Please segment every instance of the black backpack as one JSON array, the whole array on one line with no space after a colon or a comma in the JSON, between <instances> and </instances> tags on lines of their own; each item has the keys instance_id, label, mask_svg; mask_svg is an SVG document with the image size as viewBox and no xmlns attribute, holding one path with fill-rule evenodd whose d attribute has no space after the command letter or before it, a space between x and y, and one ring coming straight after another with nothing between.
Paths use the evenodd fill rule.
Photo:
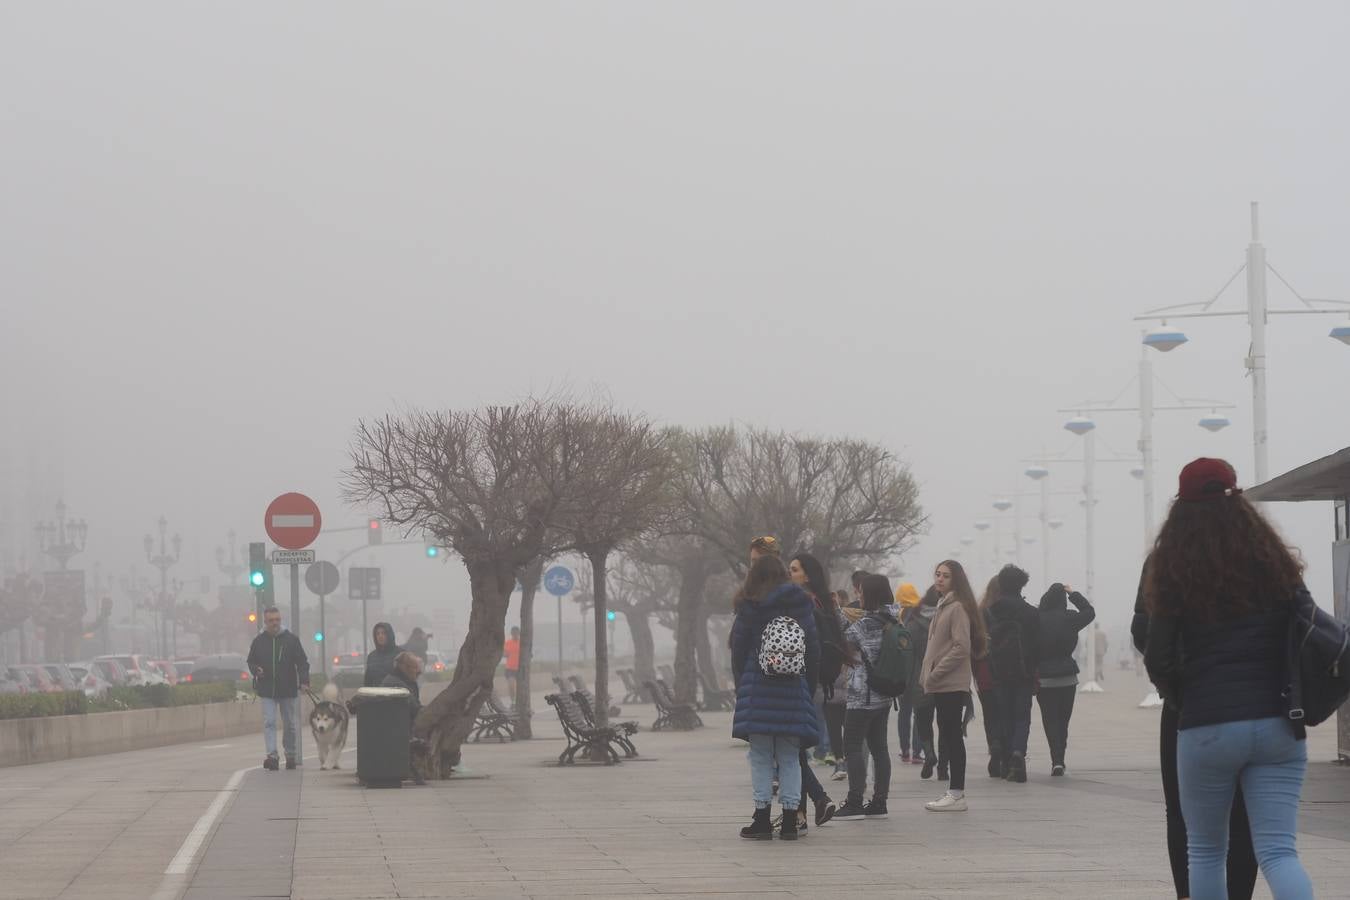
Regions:
<instances>
[{"instance_id":1,"label":"black backpack","mask_svg":"<svg viewBox=\"0 0 1350 900\"><path fill-rule=\"evenodd\" d=\"M1022 681L1032 676L1025 670L1024 637L1021 622L1015 617L1001 618L994 618L991 629L989 661L991 671L995 679L1001 682Z\"/></svg>"},{"instance_id":2,"label":"black backpack","mask_svg":"<svg viewBox=\"0 0 1350 900\"><path fill-rule=\"evenodd\" d=\"M836 615L814 607L813 611L818 638L820 642L819 683L822 687L828 685L833 686L843 668L845 656L843 631Z\"/></svg>"},{"instance_id":3,"label":"black backpack","mask_svg":"<svg viewBox=\"0 0 1350 900\"><path fill-rule=\"evenodd\" d=\"M1290 684L1287 691L1290 719L1305 726L1316 726L1330 717L1350 696L1350 627L1319 608L1306 588L1300 587L1295 596L1290 618L1287 664Z\"/></svg>"}]
</instances>

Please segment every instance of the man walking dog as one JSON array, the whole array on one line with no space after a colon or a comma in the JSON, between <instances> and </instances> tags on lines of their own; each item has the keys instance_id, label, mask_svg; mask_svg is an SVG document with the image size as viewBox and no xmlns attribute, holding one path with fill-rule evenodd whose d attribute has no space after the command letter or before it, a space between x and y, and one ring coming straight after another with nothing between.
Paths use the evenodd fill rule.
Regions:
<instances>
[{"instance_id":1,"label":"man walking dog","mask_svg":"<svg viewBox=\"0 0 1350 900\"><path fill-rule=\"evenodd\" d=\"M264 630L255 637L249 650L248 665L254 677L254 688L263 705L263 730L266 752L264 768L275 772L279 767L276 738L278 711L283 720L283 744L286 770L294 770L300 761L296 749L299 720L298 691L310 689L310 672L309 661L297 636L281 627L281 613L275 606L264 610Z\"/></svg>"}]
</instances>

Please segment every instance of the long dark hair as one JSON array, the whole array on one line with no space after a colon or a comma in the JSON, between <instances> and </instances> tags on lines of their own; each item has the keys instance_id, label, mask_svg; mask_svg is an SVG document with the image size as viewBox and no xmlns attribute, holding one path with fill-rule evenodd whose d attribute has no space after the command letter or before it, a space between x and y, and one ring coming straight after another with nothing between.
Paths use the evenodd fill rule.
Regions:
<instances>
[{"instance_id":1,"label":"long dark hair","mask_svg":"<svg viewBox=\"0 0 1350 900\"><path fill-rule=\"evenodd\" d=\"M949 559L941 562L938 566L946 566L952 574L952 593L964 609L970 621L972 656L977 659L985 656L988 650L988 635L983 615L980 611L967 575L960 563Z\"/></svg>"},{"instance_id":2,"label":"long dark hair","mask_svg":"<svg viewBox=\"0 0 1350 900\"><path fill-rule=\"evenodd\" d=\"M772 590L780 585L788 582L788 574L785 566L778 556L770 555L761 555L751 566L745 580L735 600L735 608L739 613L744 603L758 603Z\"/></svg>"},{"instance_id":3,"label":"long dark hair","mask_svg":"<svg viewBox=\"0 0 1350 900\"><path fill-rule=\"evenodd\" d=\"M827 608L834 606L826 572L818 559L808 552L799 552L792 557L791 561L798 562L805 574L807 579L806 590L812 594L821 605Z\"/></svg>"},{"instance_id":4,"label":"long dark hair","mask_svg":"<svg viewBox=\"0 0 1350 900\"><path fill-rule=\"evenodd\" d=\"M862 596L862 608L868 612L874 612L894 602L894 596L888 578L879 574L868 574L863 578L861 586Z\"/></svg>"},{"instance_id":5,"label":"long dark hair","mask_svg":"<svg viewBox=\"0 0 1350 900\"><path fill-rule=\"evenodd\" d=\"M1150 615L1182 616L1201 623L1288 606L1296 589L1302 582L1303 563L1296 550L1291 549L1258 510L1239 493L1194 501L1174 501L1149 557L1145 579L1145 604Z\"/></svg>"},{"instance_id":6,"label":"long dark hair","mask_svg":"<svg viewBox=\"0 0 1350 900\"><path fill-rule=\"evenodd\" d=\"M941 600L941 596L935 584L928 588L920 602L920 606L935 606Z\"/></svg>"}]
</instances>

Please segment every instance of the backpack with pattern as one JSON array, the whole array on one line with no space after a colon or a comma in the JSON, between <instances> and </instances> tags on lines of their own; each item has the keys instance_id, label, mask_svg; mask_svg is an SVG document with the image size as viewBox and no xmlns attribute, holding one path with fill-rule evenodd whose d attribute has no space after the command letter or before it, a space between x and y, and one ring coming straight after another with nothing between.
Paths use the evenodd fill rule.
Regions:
<instances>
[{"instance_id":1,"label":"backpack with pattern","mask_svg":"<svg viewBox=\"0 0 1350 900\"><path fill-rule=\"evenodd\" d=\"M805 674L806 637L802 626L791 616L777 616L765 625L761 638L758 660L761 671L767 676L800 676Z\"/></svg>"}]
</instances>

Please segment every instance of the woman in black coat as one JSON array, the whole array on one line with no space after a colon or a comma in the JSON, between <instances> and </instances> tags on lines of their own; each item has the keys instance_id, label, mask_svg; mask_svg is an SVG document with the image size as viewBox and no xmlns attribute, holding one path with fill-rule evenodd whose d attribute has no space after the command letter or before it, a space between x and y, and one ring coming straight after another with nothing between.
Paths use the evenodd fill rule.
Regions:
<instances>
[{"instance_id":1,"label":"woman in black coat","mask_svg":"<svg viewBox=\"0 0 1350 900\"><path fill-rule=\"evenodd\" d=\"M747 839L771 840L773 833L770 809L775 771L779 782L779 798L784 811L780 839L797 840L801 785L799 751L816 745L821 739L812 695L818 676L820 647L810 597L803 589L789 582L786 568L778 557L767 555L757 558L736 601L736 615L731 634L732 664L737 686L737 700L733 723L733 737L748 741L755 812L751 824L740 832ZM791 621L804 634L804 656L796 662L801 674L768 674L761 665L761 658L774 648L761 646L766 627L781 617Z\"/></svg>"},{"instance_id":2,"label":"woman in black coat","mask_svg":"<svg viewBox=\"0 0 1350 900\"><path fill-rule=\"evenodd\" d=\"M1054 583L1042 597L1039 606L1039 622L1038 703L1051 756L1052 776L1064 776L1068 731L1077 691L1079 668L1075 658L1079 632L1095 619L1096 612L1083 595L1060 583ZM1076 610L1067 609L1070 602Z\"/></svg>"}]
</instances>

